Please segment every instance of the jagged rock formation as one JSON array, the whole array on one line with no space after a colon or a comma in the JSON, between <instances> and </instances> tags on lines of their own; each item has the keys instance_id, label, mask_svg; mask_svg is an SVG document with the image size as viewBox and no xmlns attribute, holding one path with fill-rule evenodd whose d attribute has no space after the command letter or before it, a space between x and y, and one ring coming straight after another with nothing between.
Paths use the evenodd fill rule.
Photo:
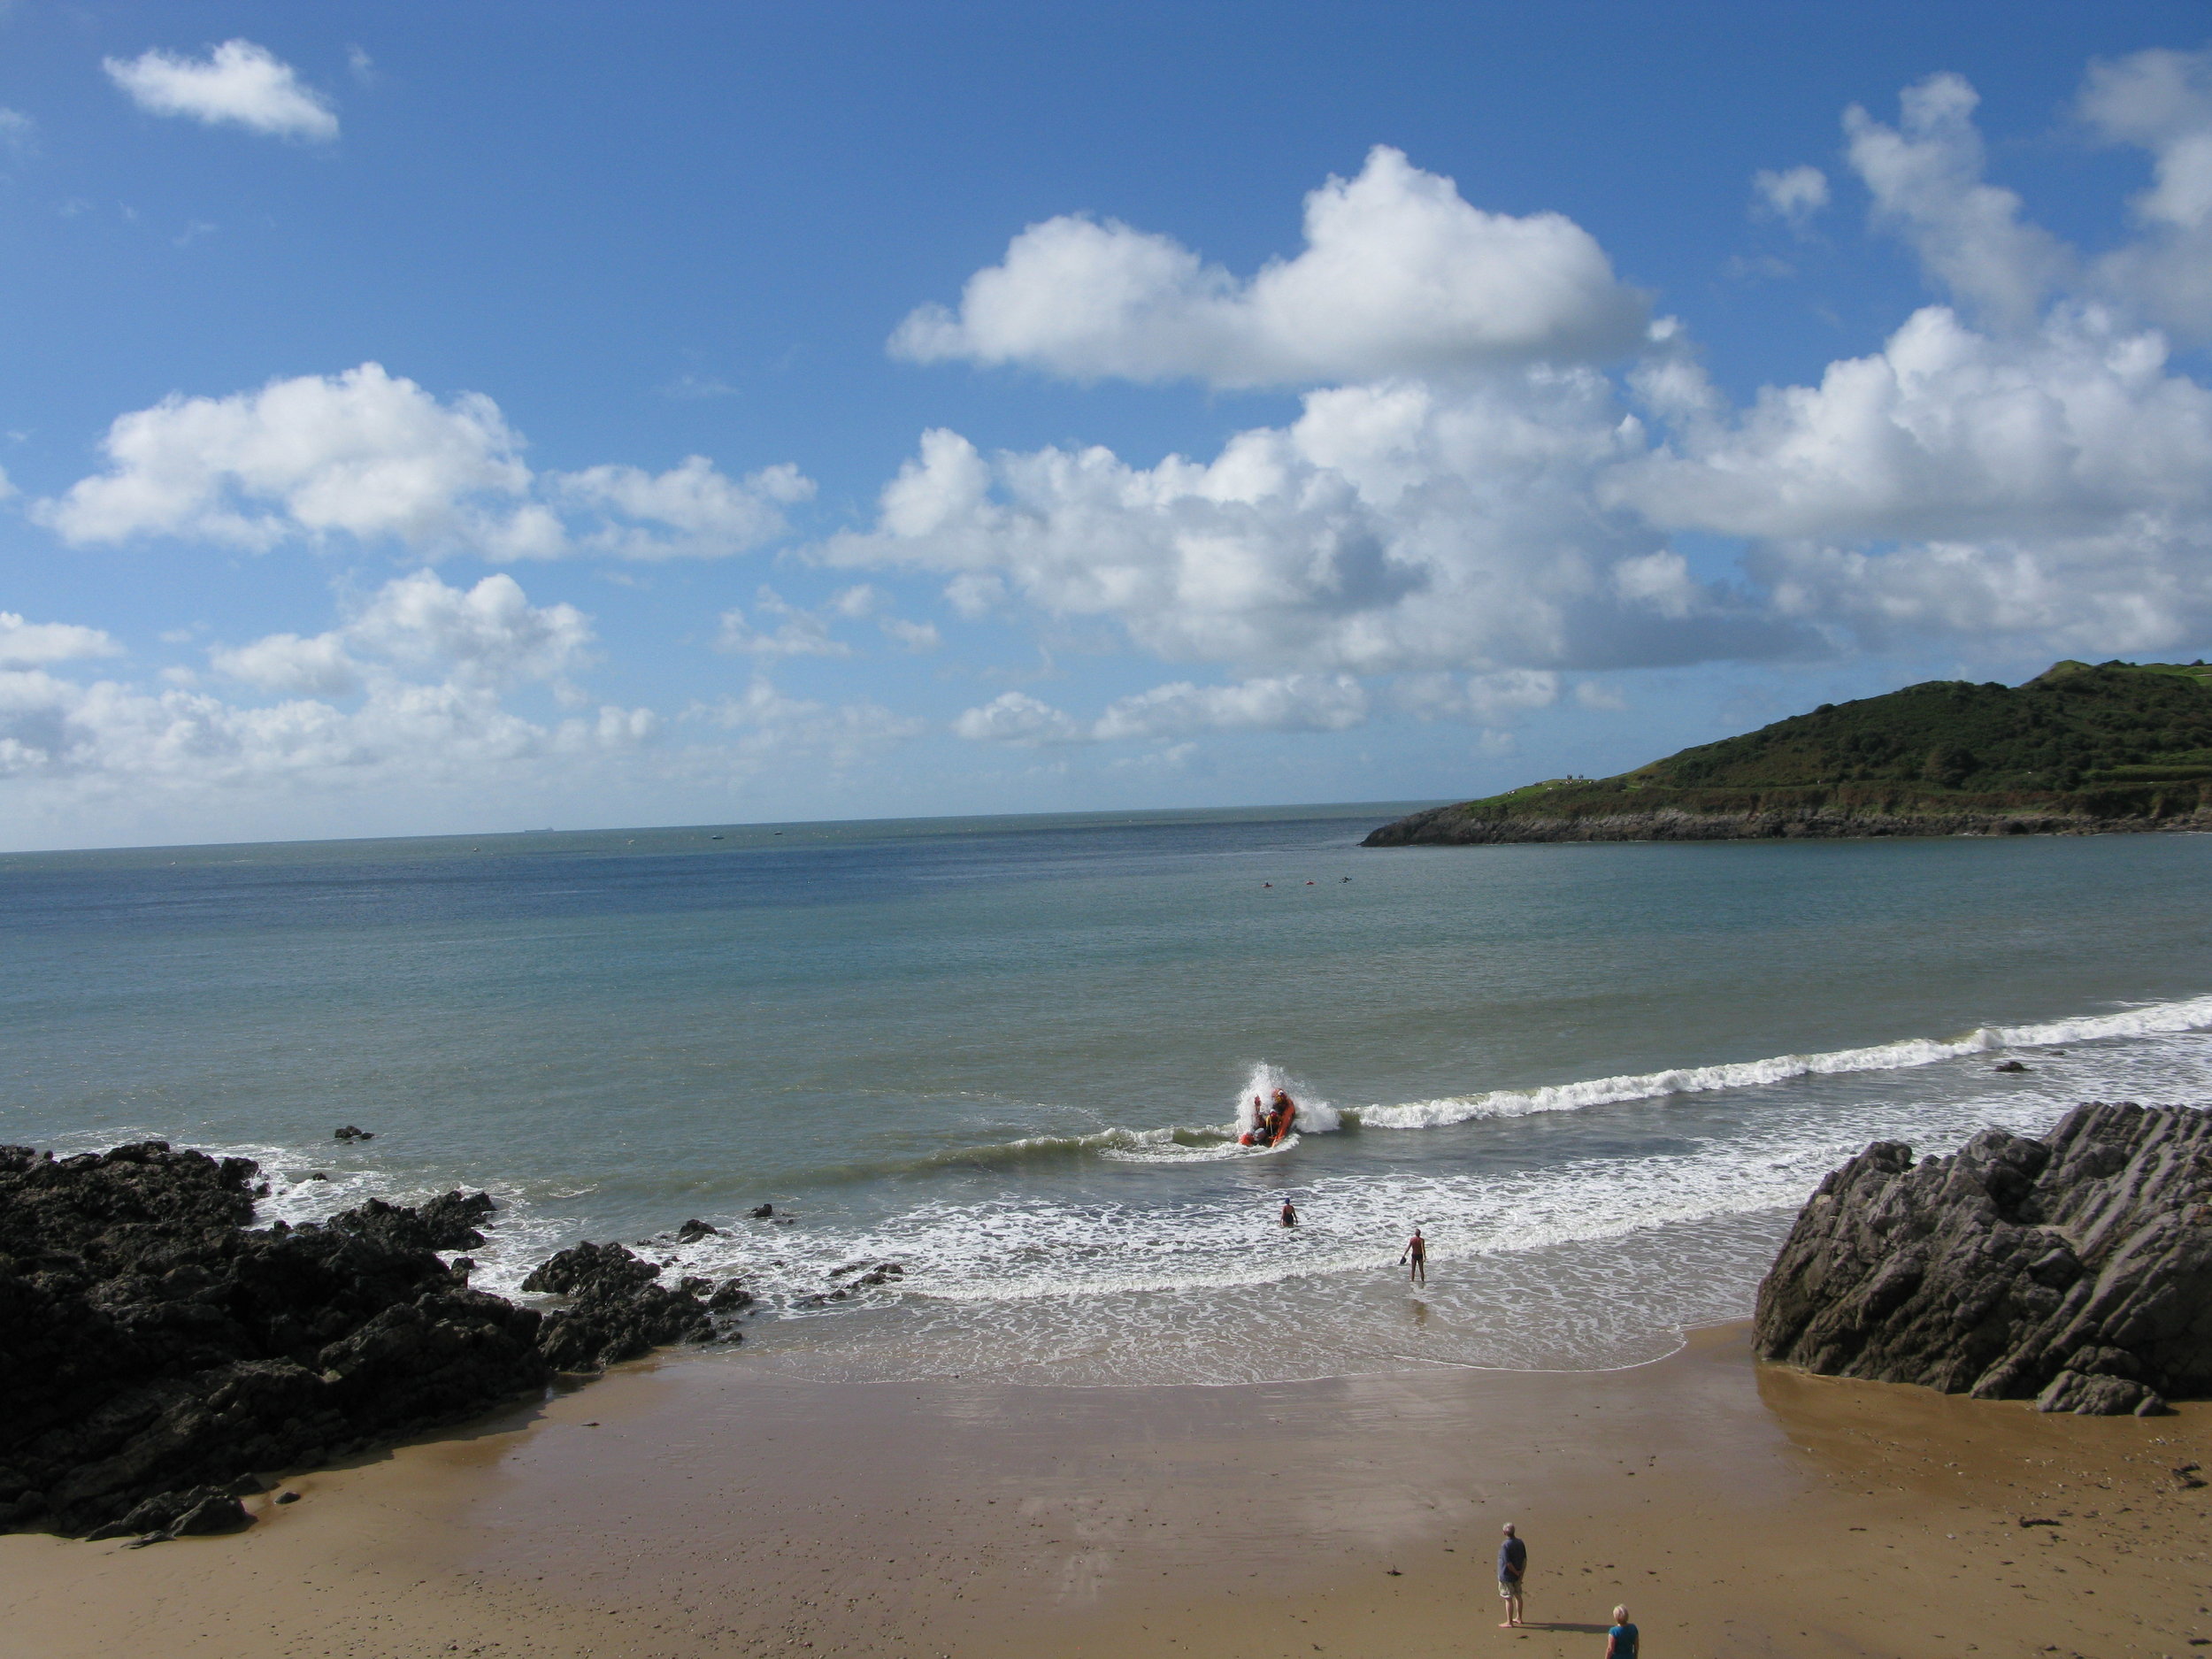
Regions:
<instances>
[{"instance_id":1,"label":"jagged rock formation","mask_svg":"<svg viewBox=\"0 0 2212 1659\"><path fill-rule=\"evenodd\" d=\"M1985 1130L1952 1157L1919 1160L1903 1142L1878 1142L1827 1176L1804 1209L1758 1292L1754 1342L1761 1356L1820 1372L1924 1386L1987 1398L2035 1398L2039 1409L2100 1415L2162 1410L2163 1397L2212 1394L2212 1111L2096 1102L2078 1107L2042 1141Z\"/></svg>"},{"instance_id":2,"label":"jagged rock formation","mask_svg":"<svg viewBox=\"0 0 2212 1659\"><path fill-rule=\"evenodd\" d=\"M566 1252L539 1271L571 1303L549 1316L466 1287L465 1264L449 1265L434 1252L473 1248L494 1207L488 1194L452 1193L411 1209L374 1200L319 1225L251 1229L257 1166L243 1158L216 1159L155 1141L59 1160L23 1148L0 1148L0 1528L37 1523L65 1532L165 1536L244 1524L237 1494L264 1489L255 1472L308 1466L475 1416L543 1385L550 1371L593 1371L665 1342L710 1340L717 1333L697 1279L672 1290L651 1282L660 1271L614 1246ZM732 1313L749 1300L732 1280L713 1305Z\"/></svg>"},{"instance_id":3,"label":"jagged rock formation","mask_svg":"<svg viewBox=\"0 0 2212 1659\"><path fill-rule=\"evenodd\" d=\"M560 1252L541 1264L522 1282L524 1291L568 1296L568 1304L547 1317L540 1347L556 1370L588 1372L649 1352L655 1347L712 1340L716 1326L698 1292L711 1287L706 1279L686 1279L673 1290L654 1283L663 1270L615 1242L596 1245L587 1241Z\"/></svg>"}]
</instances>

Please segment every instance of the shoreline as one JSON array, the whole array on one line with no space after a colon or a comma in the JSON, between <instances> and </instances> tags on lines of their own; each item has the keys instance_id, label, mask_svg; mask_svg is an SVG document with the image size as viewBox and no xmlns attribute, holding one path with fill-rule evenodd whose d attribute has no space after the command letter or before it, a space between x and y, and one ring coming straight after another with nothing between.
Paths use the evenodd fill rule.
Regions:
<instances>
[{"instance_id":1,"label":"shoreline","mask_svg":"<svg viewBox=\"0 0 2212 1659\"><path fill-rule=\"evenodd\" d=\"M1597 1654L1611 1605L1624 1599L1657 1654L2175 1654L2212 1633L2203 1606L2212 1488L2184 1486L2173 1468L2212 1460L2212 1408L2187 1402L2164 1419L2087 1419L1755 1364L1742 1324L1698 1331L1665 1359L1598 1372L1424 1371L1276 1384L1083 1387L949 1381L815 1384L764 1372L740 1351L637 1362L594 1384L446 1434L295 1479L250 1503L257 1524L242 1533L132 1549L22 1533L0 1537L0 1623L11 1650L69 1658L149 1647L171 1655L678 1655L781 1651L933 1655L1215 1654ZM1516 1521L1532 1548L1527 1630L1501 1631L1490 1558L1502 1521Z\"/></svg>"}]
</instances>

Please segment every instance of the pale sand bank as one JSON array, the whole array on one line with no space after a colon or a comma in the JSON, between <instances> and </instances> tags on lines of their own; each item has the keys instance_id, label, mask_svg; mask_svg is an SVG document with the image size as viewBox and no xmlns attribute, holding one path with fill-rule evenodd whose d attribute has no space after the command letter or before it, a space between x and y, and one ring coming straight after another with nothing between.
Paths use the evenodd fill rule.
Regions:
<instances>
[{"instance_id":1,"label":"pale sand bank","mask_svg":"<svg viewBox=\"0 0 2212 1659\"><path fill-rule=\"evenodd\" d=\"M1439 1372L1241 1388L1051 1389L957 1383L813 1386L759 1373L742 1353L641 1367L473 1432L288 1483L305 1495L240 1535L135 1550L24 1536L0 1538L0 1652L11 1655L670 1655L729 1654L1359 1655L1600 1655L1612 1603L1630 1602L1651 1655L2187 1655L2212 1632L2212 1488L2183 1489L2170 1469L2212 1458L2205 1406L2160 1420L2042 1418L2023 1408L1760 1370L1732 1326L1653 1366L1600 1374ZM1502 1632L1491 1568L1500 1523L1511 1518L1531 1543L1530 1631Z\"/></svg>"}]
</instances>

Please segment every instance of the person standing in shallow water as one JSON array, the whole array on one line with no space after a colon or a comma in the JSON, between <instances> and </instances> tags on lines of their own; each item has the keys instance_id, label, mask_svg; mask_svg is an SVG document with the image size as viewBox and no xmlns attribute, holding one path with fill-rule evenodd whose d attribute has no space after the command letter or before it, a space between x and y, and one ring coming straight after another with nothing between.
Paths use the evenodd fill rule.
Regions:
<instances>
[{"instance_id":1,"label":"person standing in shallow water","mask_svg":"<svg viewBox=\"0 0 2212 1659\"><path fill-rule=\"evenodd\" d=\"M1293 1227L1298 1225L1297 1214L1291 1201L1286 1199L1281 1207L1280 1217L1280 1225L1284 1227Z\"/></svg>"},{"instance_id":2,"label":"person standing in shallow water","mask_svg":"<svg viewBox=\"0 0 2212 1659\"><path fill-rule=\"evenodd\" d=\"M1409 1282L1425 1285L1425 1242L1417 1225L1402 1256L1400 1264L1409 1266Z\"/></svg>"},{"instance_id":3,"label":"person standing in shallow water","mask_svg":"<svg viewBox=\"0 0 2212 1659\"><path fill-rule=\"evenodd\" d=\"M1514 1524L1509 1523L1503 1525L1503 1537L1497 1557L1497 1574L1500 1594L1505 1601L1508 1618L1501 1623L1501 1628L1517 1627L1522 1624L1524 1579L1526 1569L1527 1553L1525 1543L1517 1538Z\"/></svg>"},{"instance_id":4,"label":"person standing in shallow water","mask_svg":"<svg viewBox=\"0 0 2212 1659\"><path fill-rule=\"evenodd\" d=\"M1609 1631L1605 1659L1639 1659L1640 1633L1636 1625L1629 1620L1627 1607L1616 1606L1612 1612L1613 1624Z\"/></svg>"}]
</instances>

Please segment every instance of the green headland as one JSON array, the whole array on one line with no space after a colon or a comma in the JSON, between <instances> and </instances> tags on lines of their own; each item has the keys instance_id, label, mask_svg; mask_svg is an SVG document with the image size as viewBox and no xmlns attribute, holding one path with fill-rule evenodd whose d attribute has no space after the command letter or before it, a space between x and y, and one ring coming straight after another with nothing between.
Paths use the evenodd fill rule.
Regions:
<instances>
[{"instance_id":1,"label":"green headland","mask_svg":"<svg viewBox=\"0 0 2212 1659\"><path fill-rule=\"evenodd\" d=\"M2064 660L2023 686L1938 680L1784 719L1749 733L1689 749L1613 778L1547 780L1498 795L1426 810L1384 826L1367 837L1367 846L1556 841L1690 840L1831 836L2039 833L2212 828L2212 668L2203 664L2087 664Z\"/></svg>"}]
</instances>

